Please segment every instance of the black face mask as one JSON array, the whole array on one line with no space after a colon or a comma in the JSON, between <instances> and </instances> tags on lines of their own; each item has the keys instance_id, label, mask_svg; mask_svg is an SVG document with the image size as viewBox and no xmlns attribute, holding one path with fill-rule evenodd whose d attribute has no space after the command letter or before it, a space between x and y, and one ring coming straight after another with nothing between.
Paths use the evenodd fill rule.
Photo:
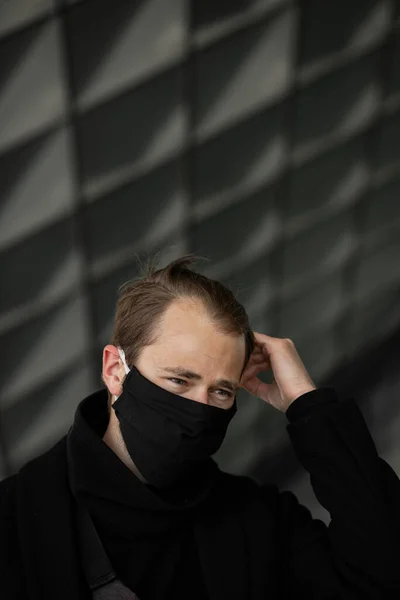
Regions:
<instances>
[{"instance_id":1,"label":"black face mask","mask_svg":"<svg viewBox=\"0 0 400 600\"><path fill-rule=\"evenodd\" d=\"M121 433L130 456L147 482L155 487L168 489L184 477L203 465L220 447L226 434L227 428L237 409L236 402L227 410L195 401L172 393L158 386L140 374L134 365L124 380L122 393L112 405L120 424Z\"/></svg>"}]
</instances>

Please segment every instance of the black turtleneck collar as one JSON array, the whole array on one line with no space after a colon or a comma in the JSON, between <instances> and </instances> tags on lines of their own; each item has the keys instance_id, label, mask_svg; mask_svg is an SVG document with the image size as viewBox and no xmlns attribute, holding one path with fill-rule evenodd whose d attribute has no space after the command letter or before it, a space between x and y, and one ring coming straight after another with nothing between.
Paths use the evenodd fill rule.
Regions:
<instances>
[{"instance_id":1,"label":"black turtleneck collar","mask_svg":"<svg viewBox=\"0 0 400 600\"><path fill-rule=\"evenodd\" d=\"M166 590L173 586L172 590L187 589L194 580L198 589L202 590L199 564L193 539L193 524L201 513L208 513L208 507L216 502L212 491L219 487L221 474L215 462L210 459L206 472L178 488L162 493L139 480L103 440L109 419L107 390L101 390L84 399L77 407L74 422L67 437L71 486L74 493L85 506L90 515L112 565L123 582L142 598L166 598Z\"/></svg>"},{"instance_id":2,"label":"black turtleneck collar","mask_svg":"<svg viewBox=\"0 0 400 600\"><path fill-rule=\"evenodd\" d=\"M103 440L109 421L107 389L96 392L84 399L77 407L73 424L69 436L69 451L71 458L71 477L75 492L81 496L97 496L119 505L131 506L152 511L186 511L192 509L205 500L218 476L219 471L215 462L210 459L205 469L184 482L181 486L170 490L157 490L152 486L141 482L135 475Z\"/></svg>"}]
</instances>

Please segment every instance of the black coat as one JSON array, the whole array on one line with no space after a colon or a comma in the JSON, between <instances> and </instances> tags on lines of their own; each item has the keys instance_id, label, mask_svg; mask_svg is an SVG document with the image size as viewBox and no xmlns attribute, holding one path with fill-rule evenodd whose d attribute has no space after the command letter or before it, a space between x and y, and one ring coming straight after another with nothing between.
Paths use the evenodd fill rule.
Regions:
<instances>
[{"instance_id":1,"label":"black coat","mask_svg":"<svg viewBox=\"0 0 400 600\"><path fill-rule=\"evenodd\" d=\"M204 578L210 600L267 600L301 598L314 599L400 599L400 482L391 467L378 456L362 415L354 400L338 401L332 388L320 388L297 399L289 409L287 431L299 460L311 476L311 483L319 501L331 514L329 528L321 521L313 519L308 509L300 504L290 491L280 492L274 484L260 486L248 478L221 473L219 500L212 511L196 525L196 538ZM84 579L77 548L75 504L68 483L65 436L49 451L25 465L19 473L0 483L0 597L6 600L90 600L91 594ZM187 600L192 596L188 589Z\"/></svg>"}]
</instances>

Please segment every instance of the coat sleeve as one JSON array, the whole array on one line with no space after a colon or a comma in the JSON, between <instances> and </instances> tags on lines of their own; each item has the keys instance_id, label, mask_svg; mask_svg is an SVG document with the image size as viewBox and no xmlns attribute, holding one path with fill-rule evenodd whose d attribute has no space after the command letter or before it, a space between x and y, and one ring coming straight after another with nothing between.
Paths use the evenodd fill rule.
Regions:
<instances>
[{"instance_id":1,"label":"coat sleeve","mask_svg":"<svg viewBox=\"0 0 400 600\"><path fill-rule=\"evenodd\" d=\"M300 504L291 491L280 492L278 504L280 535L283 542L285 582L288 598L343 599L347 600L362 599L378 600L400 598L400 481L391 467L378 456L374 443L361 412L353 399L338 401L334 388L321 388L303 395L290 406L286 414L290 422L286 428L298 459L310 475L310 481L318 501L329 512L331 520L327 527L322 521L312 518L309 510Z\"/></svg>"}]
</instances>

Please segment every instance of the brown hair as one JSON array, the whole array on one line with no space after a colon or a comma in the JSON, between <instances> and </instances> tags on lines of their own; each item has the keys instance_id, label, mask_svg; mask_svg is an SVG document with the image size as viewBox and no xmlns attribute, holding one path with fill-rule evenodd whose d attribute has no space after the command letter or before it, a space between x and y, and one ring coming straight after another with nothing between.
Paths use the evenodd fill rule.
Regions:
<instances>
[{"instance_id":1,"label":"brown hair","mask_svg":"<svg viewBox=\"0 0 400 600\"><path fill-rule=\"evenodd\" d=\"M254 347L254 335L250 327L248 317L244 308L236 299L232 291L224 285L189 268L192 263L203 258L188 254L171 262L163 268L157 269L157 260L153 258L149 260L142 276L121 286L116 308L114 328L111 343L122 348L125 353L127 363L130 367L135 363L144 347L156 342L158 326L166 309L173 300L185 297L200 300L203 304L211 319L222 333L244 336L246 349L243 371Z\"/></svg>"}]
</instances>

